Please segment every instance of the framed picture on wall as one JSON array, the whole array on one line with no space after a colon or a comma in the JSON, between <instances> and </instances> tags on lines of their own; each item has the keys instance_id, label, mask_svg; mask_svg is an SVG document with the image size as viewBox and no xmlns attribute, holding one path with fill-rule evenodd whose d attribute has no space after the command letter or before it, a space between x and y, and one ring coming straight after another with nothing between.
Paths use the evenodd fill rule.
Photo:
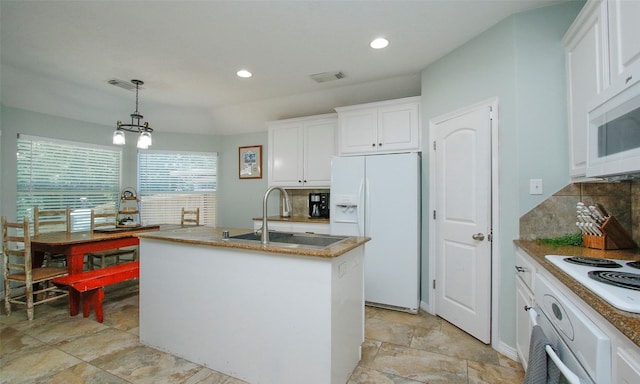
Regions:
<instances>
[{"instance_id":1,"label":"framed picture on wall","mask_svg":"<svg viewBox=\"0 0 640 384\"><path fill-rule=\"evenodd\" d=\"M254 146L249 146L239 147L239 179L249 179L262 178L262 145L258 145Z\"/></svg>"}]
</instances>

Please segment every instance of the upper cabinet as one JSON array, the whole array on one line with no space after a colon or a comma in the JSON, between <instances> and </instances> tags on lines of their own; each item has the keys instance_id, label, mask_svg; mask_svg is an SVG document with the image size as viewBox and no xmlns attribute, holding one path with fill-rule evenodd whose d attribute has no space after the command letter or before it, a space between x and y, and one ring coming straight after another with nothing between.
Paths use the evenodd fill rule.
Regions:
<instances>
[{"instance_id":1,"label":"upper cabinet","mask_svg":"<svg viewBox=\"0 0 640 384\"><path fill-rule=\"evenodd\" d=\"M401 99L337 108L339 125L338 136L340 155L394 152L403 151L419 151L421 143L420 136L420 115L419 111L420 97L410 97Z\"/></svg>"},{"instance_id":2,"label":"upper cabinet","mask_svg":"<svg viewBox=\"0 0 640 384\"><path fill-rule=\"evenodd\" d=\"M608 0L609 37L610 68L611 78L611 84L614 85L627 80L625 75L632 66L640 61L640 1L620 0Z\"/></svg>"},{"instance_id":3,"label":"upper cabinet","mask_svg":"<svg viewBox=\"0 0 640 384\"><path fill-rule=\"evenodd\" d=\"M570 28L564 38L566 57L568 109L568 122L570 173L570 177L581 177L586 175L587 149L588 105L590 101L607 87L609 82L609 73L608 58L606 49L607 35L607 2L595 1L587 3Z\"/></svg>"},{"instance_id":4,"label":"upper cabinet","mask_svg":"<svg viewBox=\"0 0 640 384\"><path fill-rule=\"evenodd\" d=\"M335 141L337 125L337 118L336 113L316 116L276 121L268 123L268 184L287 187L330 187L330 179L331 157L336 154L336 145Z\"/></svg>"},{"instance_id":5,"label":"upper cabinet","mask_svg":"<svg viewBox=\"0 0 640 384\"><path fill-rule=\"evenodd\" d=\"M586 176L587 148L588 110L602 91L612 85L625 80L625 75L630 67L640 62L640 31L640 1L595 0L588 1L567 32L563 40L565 46L566 58L568 109L568 125L570 176L576 180Z\"/></svg>"}]
</instances>

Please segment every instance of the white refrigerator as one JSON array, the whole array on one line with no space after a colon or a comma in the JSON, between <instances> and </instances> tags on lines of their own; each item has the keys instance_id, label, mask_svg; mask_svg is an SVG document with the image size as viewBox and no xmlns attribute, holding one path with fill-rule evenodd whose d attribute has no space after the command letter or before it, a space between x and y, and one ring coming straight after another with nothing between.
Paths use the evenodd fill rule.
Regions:
<instances>
[{"instance_id":1,"label":"white refrigerator","mask_svg":"<svg viewBox=\"0 0 640 384\"><path fill-rule=\"evenodd\" d=\"M331 176L331 235L367 236L373 239L365 244L365 301L370 305L414 313L419 309L421 228L420 181L421 177L420 164L420 155L416 153L339 157L332 157Z\"/></svg>"}]
</instances>

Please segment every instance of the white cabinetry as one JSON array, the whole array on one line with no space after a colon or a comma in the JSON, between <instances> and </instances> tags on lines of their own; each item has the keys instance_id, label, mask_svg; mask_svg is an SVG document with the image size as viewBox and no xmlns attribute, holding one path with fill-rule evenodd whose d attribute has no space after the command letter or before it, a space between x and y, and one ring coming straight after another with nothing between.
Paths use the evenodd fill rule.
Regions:
<instances>
[{"instance_id":1,"label":"white cabinetry","mask_svg":"<svg viewBox=\"0 0 640 384\"><path fill-rule=\"evenodd\" d=\"M420 98L415 97L337 108L339 123L339 151L340 155L353 154L408 151L419 151L421 142L420 137L420 116L419 112Z\"/></svg>"},{"instance_id":2,"label":"white cabinetry","mask_svg":"<svg viewBox=\"0 0 640 384\"><path fill-rule=\"evenodd\" d=\"M602 1L594 1L587 3L570 28L564 38L566 58L568 108L568 121L570 173L570 177L581 177L586 175L587 149L588 105L594 97L601 93L609 84L607 45L607 3Z\"/></svg>"},{"instance_id":3,"label":"white cabinetry","mask_svg":"<svg viewBox=\"0 0 640 384\"><path fill-rule=\"evenodd\" d=\"M524 308L533 306L533 288L532 284L535 273L535 267L523 254L521 250L517 249L515 258L516 278L516 350L519 358L525 370L527 369L529 351L530 337L532 329L531 321L528 313Z\"/></svg>"},{"instance_id":4,"label":"white cabinetry","mask_svg":"<svg viewBox=\"0 0 640 384\"><path fill-rule=\"evenodd\" d=\"M611 382L623 384L627 384L640 383L640 355L635 351L636 347L627 342L627 345L617 345L615 358L616 362L614 371L616 376L616 380Z\"/></svg>"},{"instance_id":5,"label":"white cabinetry","mask_svg":"<svg viewBox=\"0 0 640 384\"><path fill-rule=\"evenodd\" d=\"M331 157L336 154L335 134L337 123L336 114L323 115L277 121L268 123L268 184L287 187L330 187L330 173Z\"/></svg>"},{"instance_id":6,"label":"white cabinetry","mask_svg":"<svg viewBox=\"0 0 640 384\"><path fill-rule=\"evenodd\" d=\"M613 85L626 80L625 72L626 74L632 66L640 62L640 1L634 0L608 0L608 7L609 33L609 44L611 83Z\"/></svg>"},{"instance_id":7,"label":"white cabinetry","mask_svg":"<svg viewBox=\"0 0 640 384\"><path fill-rule=\"evenodd\" d=\"M640 11L640 1L618 0L589 0L567 32L563 40L565 45L566 59L568 106L568 121L570 176L575 179L586 176L587 146L588 108L593 106L594 100L605 89L611 85L624 84L631 68L636 65L640 65Z\"/></svg>"}]
</instances>

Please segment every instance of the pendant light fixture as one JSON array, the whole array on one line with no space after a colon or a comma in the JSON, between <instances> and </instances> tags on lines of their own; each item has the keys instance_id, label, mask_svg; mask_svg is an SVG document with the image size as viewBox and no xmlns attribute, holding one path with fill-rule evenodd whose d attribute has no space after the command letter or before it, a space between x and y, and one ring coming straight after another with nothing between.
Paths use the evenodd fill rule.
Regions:
<instances>
[{"instance_id":1,"label":"pendant light fixture","mask_svg":"<svg viewBox=\"0 0 640 384\"><path fill-rule=\"evenodd\" d=\"M131 114L131 124L124 124L120 121L117 122L117 127L113 135L113 144L120 145L124 145L126 141L124 131L139 133L137 147L141 149L147 149L152 143L151 133L153 129L149 127L149 122L140 123L143 117L138 110L138 105L139 101L138 98L139 86L143 85L144 81L132 79L131 83L135 85L136 91L136 105L135 112Z\"/></svg>"}]
</instances>

